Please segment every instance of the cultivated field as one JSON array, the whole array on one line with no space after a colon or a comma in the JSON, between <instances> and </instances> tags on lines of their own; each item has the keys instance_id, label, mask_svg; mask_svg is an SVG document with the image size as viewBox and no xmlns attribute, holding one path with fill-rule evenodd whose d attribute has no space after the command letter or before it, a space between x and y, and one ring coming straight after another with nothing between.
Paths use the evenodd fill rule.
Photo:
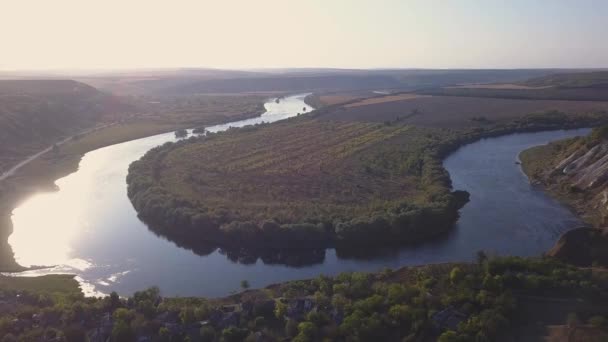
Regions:
<instances>
[{"instance_id":1,"label":"cultivated field","mask_svg":"<svg viewBox=\"0 0 608 342\"><path fill-rule=\"evenodd\" d=\"M378 96L347 104L343 107L349 108L379 104L383 103L396 102L407 100L413 100L413 99L429 97L425 95L421 95L406 93L402 94L382 96Z\"/></svg>"},{"instance_id":2,"label":"cultivated field","mask_svg":"<svg viewBox=\"0 0 608 342\"><path fill-rule=\"evenodd\" d=\"M283 248L297 242L293 247L317 247L340 242L348 244L360 243L416 241L440 233L451 226L465 197L449 192L449 178L442 168L436 150L442 143L457 136L452 132L436 129L419 129L410 125L336 121L329 122L308 117L302 117L283 122L231 131L155 149L130 167L128 180L130 197L141 216L166 235L205 239L217 242Z\"/></svg>"},{"instance_id":3,"label":"cultivated field","mask_svg":"<svg viewBox=\"0 0 608 342\"><path fill-rule=\"evenodd\" d=\"M350 104L323 115L322 119L329 120L379 122L392 121L399 118L404 123L427 127L436 127L451 128L478 126L485 126L492 124L504 123L530 114L557 111L569 114L583 114L595 112L608 111L608 102L582 101L532 100L443 96L429 96L393 101L379 101L384 98L395 99L395 95L381 98L374 101L379 103L368 104L374 99L363 100L359 103L370 105L362 105Z\"/></svg>"}]
</instances>

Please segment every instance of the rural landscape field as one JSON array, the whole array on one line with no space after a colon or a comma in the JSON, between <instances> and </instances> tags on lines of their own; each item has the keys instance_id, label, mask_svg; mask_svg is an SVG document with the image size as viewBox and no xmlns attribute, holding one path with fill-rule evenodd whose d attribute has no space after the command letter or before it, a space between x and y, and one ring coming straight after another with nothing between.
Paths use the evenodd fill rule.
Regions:
<instances>
[{"instance_id":1,"label":"rural landscape field","mask_svg":"<svg viewBox=\"0 0 608 342\"><path fill-rule=\"evenodd\" d=\"M0 62L0 341L90 342L393 341L425 342L608 341L608 49L602 33L607 31L608 4L595 0L538 2L462 1L238 1L130 2L61 0L45 2L7 0L0 5L6 15L0 22L3 52Z\"/></svg>"}]
</instances>

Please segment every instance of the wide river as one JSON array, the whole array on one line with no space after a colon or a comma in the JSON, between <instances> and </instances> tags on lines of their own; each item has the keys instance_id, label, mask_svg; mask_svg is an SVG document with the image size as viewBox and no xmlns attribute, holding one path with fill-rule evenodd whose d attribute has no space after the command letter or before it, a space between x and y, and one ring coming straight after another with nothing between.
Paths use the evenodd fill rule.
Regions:
<instances>
[{"instance_id":1,"label":"wide river","mask_svg":"<svg viewBox=\"0 0 608 342\"><path fill-rule=\"evenodd\" d=\"M370 271L416 264L471 260L476 251L484 249L493 253L527 256L539 255L551 247L561 233L580 224L570 211L529 184L528 180L516 163L519 152L529 147L568 137L587 134L590 130L571 130L535 133L516 134L479 141L462 147L443 162L452 177L454 188L471 192L471 200L461 211L461 217L452 233L437 241L419 246L378 251L372 254L338 252L334 248L316 252L307 262L295 264L251 258L244 260L218 249L196 254L152 233L138 218L126 194L126 178L128 166L153 147L175 139L173 132L110 146L87 153L80 162L78 171L57 181L59 192L36 194L13 211L14 233L8 238L20 265L57 265L51 268L20 273L27 276L54 273L74 273L86 293L92 295L114 291L125 296L150 286L159 286L165 295L193 296L222 296L239 289L240 280L248 280L253 287L260 287L282 281L314 277L320 274L330 275L346 271ZM265 104L267 112L258 118L207 128L211 131L225 130L230 127L280 120L311 109L303 101L305 94L283 98L278 104L271 99Z\"/></svg>"}]
</instances>

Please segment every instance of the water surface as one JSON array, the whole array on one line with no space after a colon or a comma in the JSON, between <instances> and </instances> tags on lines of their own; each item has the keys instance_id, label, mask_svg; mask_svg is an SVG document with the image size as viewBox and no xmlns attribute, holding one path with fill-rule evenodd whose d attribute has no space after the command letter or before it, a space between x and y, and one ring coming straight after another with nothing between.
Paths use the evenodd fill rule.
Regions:
<instances>
[{"instance_id":1,"label":"water surface","mask_svg":"<svg viewBox=\"0 0 608 342\"><path fill-rule=\"evenodd\" d=\"M282 281L357 270L372 271L387 267L451 261L471 260L475 252L482 249L496 253L528 256L539 255L551 247L561 233L579 224L577 218L564 207L538 190L532 187L516 163L519 152L529 147L572 136L586 134L588 130L562 131L519 134L483 140L463 147L447 158L444 164L452 177L454 188L471 192L471 200L461 211L461 218L453 231L438 241L420 246L378 251L372 254L361 251L344 252L331 249L316 252L307 262L282 264L271 258L241 257L216 249L196 254L152 233L138 218L126 194L127 166L153 147L175 139L173 132L111 146L87 153L80 162L79 171L57 181L59 192L35 195L13 211L14 232L8 240L20 265L58 265L49 269L24 272L28 275L55 273L75 273L88 294L116 291L125 296L152 285L159 286L165 295L196 296L222 296L238 289L241 280L247 279L255 288ZM273 99L266 104L267 112L262 117L231 124L209 127L210 131L224 130L229 127L282 119L303 111L305 94L282 99L278 104Z\"/></svg>"}]
</instances>

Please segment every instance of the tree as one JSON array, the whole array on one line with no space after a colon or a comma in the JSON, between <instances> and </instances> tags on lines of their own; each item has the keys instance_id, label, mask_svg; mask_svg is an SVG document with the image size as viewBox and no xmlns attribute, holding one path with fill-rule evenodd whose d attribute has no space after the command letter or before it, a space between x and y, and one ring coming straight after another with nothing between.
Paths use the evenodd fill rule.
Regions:
<instances>
[{"instance_id":1,"label":"tree","mask_svg":"<svg viewBox=\"0 0 608 342\"><path fill-rule=\"evenodd\" d=\"M123 321L129 323L134 317L134 312L125 308L117 308L119 309L115 310L112 316L116 321Z\"/></svg>"},{"instance_id":2,"label":"tree","mask_svg":"<svg viewBox=\"0 0 608 342\"><path fill-rule=\"evenodd\" d=\"M462 270L458 267L455 267L451 270L450 275L450 281L454 284L458 283L463 277L464 275Z\"/></svg>"},{"instance_id":3,"label":"tree","mask_svg":"<svg viewBox=\"0 0 608 342\"><path fill-rule=\"evenodd\" d=\"M403 302L406 298L406 290L404 286L400 284L390 284L388 288L387 294L388 300L390 304L397 304Z\"/></svg>"},{"instance_id":4,"label":"tree","mask_svg":"<svg viewBox=\"0 0 608 342\"><path fill-rule=\"evenodd\" d=\"M389 310L389 316L395 325L402 326L411 321L412 317L412 313L410 308L406 305L399 304L392 306Z\"/></svg>"},{"instance_id":5,"label":"tree","mask_svg":"<svg viewBox=\"0 0 608 342\"><path fill-rule=\"evenodd\" d=\"M180 129L176 131L175 132L175 137L179 139L179 138L183 138L187 136L188 134L187 130L185 129Z\"/></svg>"},{"instance_id":6,"label":"tree","mask_svg":"<svg viewBox=\"0 0 608 342\"><path fill-rule=\"evenodd\" d=\"M449 330L440 335L437 341L440 342L457 342L459 339L457 333L453 331Z\"/></svg>"},{"instance_id":7,"label":"tree","mask_svg":"<svg viewBox=\"0 0 608 342\"><path fill-rule=\"evenodd\" d=\"M242 280L240 284L241 288L244 289L244 290L249 288L250 286L249 282L246 280Z\"/></svg>"},{"instance_id":8,"label":"tree","mask_svg":"<svg viewBox=\"0 0 608 342\"><path fill-rule=\"evenodd\" d=\"M320 291L316 291L314 295L315 301L316 302L318 307L323 308L327 308L330 304L330 298Z\"/></svg>"},{"instance_id":9,"label":"tree","mask_svg":"<svg viewBox=\"0 0 608 342\"><path fill-rule=\"evenodd\" d=\"M161 342L170 342L171 338L170 331L165 327L161 327L158 332L159 340Z\"/></svg>"},{"instance_id":10,"label":"tree","mask_svg":"<svg viewBox=\"0 0 608 342\"><path fill-rule=\"evenodd\" d=\"M284 319L285 316L287 312L287 305L283 303L280 301L278 301L275 306L274 313L276 318L280 320Z\"/></svg>"},{"instance_id":11,"label":"tree","mask_svg":"<svg viewBox=\"0 0 608 342\"><path fill-rule=\"evenodd\" d=\"M213 327L209 326L203 326L200 330L200 338L202 342L213 342L215 339L215 331Z\"/></svg>"},{"instance_id":12,"label":"tree","mask_svg":"<svg viewBox=\"0 0 608 342\"><path fill-rule=\"evenodd\" d=\"M121 306L121 304L120 299L118 295L115 291L112 291L109 297L109 301L110 311L112 311L112 312L116 309Z\"/></svg>"},{"instance_id":13,"label":"tree","mask_svg":"<svg viewBox=\"0 0 608 342\"><path fill-rule=\"evenodd\" d=\"M289 337L294 337L298 332L298 324L295 320L289 319L288 319L285 325L285 334Z\"/></svg>"},{"instance_id":14,"label":"tree","mask_svg":"<svg viewBox=\"0 0 608 342\"><path fill-rule=\"evenodd\" d=\"M182 323L187 324L193 323L196 319L195 311L193 307L189 306L188 306L181 309L179 316Z\"/></svg>"},{"instance_id":15,"label":"tree","mask_svg":"<svg viewBox=\"0 0 608 342\"><path fill-rule=\"evenodd\" d=\"M130 342L134 340L135 336L130 326L127 322L123 321L118 321L114 326L112 330L112 341L119 342Z\"/></svg>"},{"instance_id":16,"label":"tree","mask_svg":"<svg viewBox=\"0 0 608 342\"><path fill-rule=\"evenodd\" d=\"M225 329L222 331L222 340L226 342L240 342L244 340L247 336L248 334L248 330L234 327L230 327Z\"/></svg>"},{"instance_id":17,"label":"tree","mask_svg":"<svg viewBox=\"0 0 608 342\"><path fill-rule=\"evenodd\" d=\"M307 320L312 323L316 325L318 327L320 327L328 323L330 320L329 316L325 313L321 311L311 311L307 316Z\"/></svg>"},{"instance_id":18,"label":"tree","mask_svg":"<svg viewBox=\"0 0 608 342\"><path fill-rule=\"evenodd\" d=\"M86 339L86 331L81 327L77 325L71 325L63 330L64 337L66 342L76 342L85 341Z\"/></svg>"},{"instance_id":19,"label":"tree","mask_svg":"<svg viewBox=\"0 0 608 342\"><path fill-rule=\"evenodd\" d=\"M485 251L481 250L480 250L476 252L476 259L479 265L483 265L486 260L488 259L488 257Z\"/></svg>"},{"instance_id":20,"label":"tree","mask_svg":"<svg viewBox=\"0 0 608 342\"><path fill-rule=\"evenodd\" d=\"M311 322L301 322L298 326L298 334L295 338L294 341L300 341L304 342L309 341L314 341L317 333L317 327Z\"/></svg>"}]
</instances>

